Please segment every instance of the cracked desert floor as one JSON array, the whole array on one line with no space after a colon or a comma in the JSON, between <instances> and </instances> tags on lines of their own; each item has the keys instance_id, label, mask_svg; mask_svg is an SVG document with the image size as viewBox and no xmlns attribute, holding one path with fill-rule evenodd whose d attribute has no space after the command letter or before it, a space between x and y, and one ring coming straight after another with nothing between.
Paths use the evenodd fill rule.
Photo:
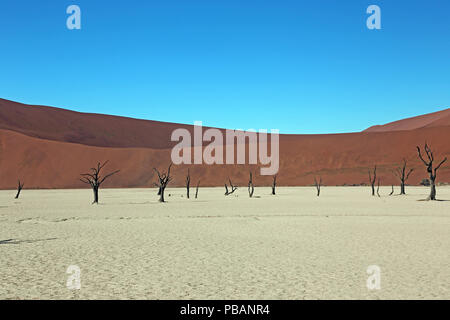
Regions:
<instances>
[{"instance_id":1,"label":"cracked desert floor","mask_svg":"<svg viewBox=\"0 0 450 320\"><path fill-rule=\"evenodd\" d=\"M155 189L100 189L100 205L91 205L91 190L23 190L20 200L13 199L16 191L0 191L0 299L387 299L450 299L450 201L417 201L427 197L428 189L424 187L407 187L408 196L388 196L391 187L382 188L380 197L371 197L369 187L323 187L320 198L316 197L314 187L278 188L276 196L271 196L269 187L257 187L255 191L256 198L249 199L246 188L241 188L233 195L225 197L223 188L200 188L198 199L186 199L184 189L167 189L166 194L167 203L158 203ZM71 290L66 287L68 276L67 269L71 264L80 267L81 290ZM367 289L367 268L372 264L380 267L380 290ZM450 187L438 187L438 199L450 200Z\"/></svg>"}]
</instances>

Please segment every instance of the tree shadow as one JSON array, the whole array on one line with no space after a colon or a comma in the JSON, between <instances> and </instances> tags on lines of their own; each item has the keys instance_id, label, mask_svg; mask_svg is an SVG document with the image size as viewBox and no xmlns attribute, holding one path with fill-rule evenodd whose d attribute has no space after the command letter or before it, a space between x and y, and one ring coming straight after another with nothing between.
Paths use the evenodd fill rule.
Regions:
<instances>
[{"instance_id":1,"label":"tree shadow","mask_svg":"<svg viewBox=\"0 0 450 320\"><path fill-rule=\"evenodd\" d=\"M45 239L40 239L28 240L12 239L0 240L0 245L7 244L15 244L28 243L32 243L46 241L50 241L58 239L56 238L49 238Z\"/></svg>"}]
</instances>

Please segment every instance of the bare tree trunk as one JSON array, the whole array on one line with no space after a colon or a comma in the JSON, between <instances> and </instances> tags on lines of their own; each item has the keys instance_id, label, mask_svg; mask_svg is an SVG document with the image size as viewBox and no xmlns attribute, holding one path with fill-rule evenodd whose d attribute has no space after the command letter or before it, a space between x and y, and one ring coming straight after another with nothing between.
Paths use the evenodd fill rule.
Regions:
<instances>
[{"instance_id":1,"label":"bare tree trunk","mask_svg":"<svg viewBox=\"0 0 450 320\"><path fill-rule=\"evenodd\" d=\"M373 178L370 170L369 168L369 180L371 185L372 191L372 196L375 196L375 190L376 176L377 166L375 165L373 173Z\"/></svg>"},{"instance_id":2,"label":"bare tree trunk","mask_svg":"<svg viewBox=\"0 0 450 320\"><path fill-rule=\"evenodd\" d=\"M430 179L430 191L429 200L436 200L436 188L435 177L432 178L434 179Z\"/></svg>"},{"instance_id":3,"label":"bare tree trunk","mask_svg":"<svg viewBox=\"0 0 450 320\"><path fill-rule=\"evenodd\" d=\"M98 190L100 189L96 186L94 187L93 188L94 200L92 204L98 204L99 202L99 195Z\"/></svg>"},{"instance_id":4,"label":"bare tree trunk","mask_svg":"<svg viewBox=\"0 0 450 320\"><path fill-rule=\"evenodd\" d=\"M15 197L15 199L18 199L20 195L21 191L23 188L24 184L19 181L21 180L18 180L18 184L17 193Z\"/></svg>"},{"instance_id":5,"label":"bare tree trunk","mask_svg":"<svg viewBox=\"0 0 450 320\"><path fill-rule=\"evenodd\" d=\"M197 199L198 195L199 188L200 182L200 180L199 180L196 187L195 199Z\"/></svg>"},{"instance_id":6,"label":"bare tree trunk","mask_svg":"<svg viewBox=\"0 0 450 320\"><path fill-rule=\"evenodd\" d=\"M380 179L378 179L377 194L378 197L380 197L379 191L380 187Z\"/></svg>"},{"instance_id":7,"label":"bare tree trunk","mask_svg":"<svg viewBox=\"0 0 450 320\"><path fill-rule=\"evenodd\" d=\"M391 196L394 194L394 187L392 184L392 190L390 194L388 195Z\"/></svg>"},{"instance_id":8,"label":"bare tree trunk","mask_svg":"<svg viewBox=\"0 0 450 320\"><path fill-rule=\"evenodd\" d=\"M321 196L320 195L321 190L322 178L320 177L318 181L315 177L314 179L317 192L317 197Z\"/></svg>"},{"instance_id":9,"label":"bare tree trunk","mask_svg":"<svg viewBox=\"0 0 450 320\"><path fill-rule=\"evenodd\" d=\"M275 175L273 176L272 191L272 195L275 195L276 193L276 183L277 175Z\"/></svg>"},{"instance_id":10,"label":"bare tree trunk","mask_svg":"<svg viewBox=\"0 0 450 320\"><path fill-rule=\"evenodd\" d=\"M189 168L188 171L186 179L186 183L187 195L187 199L191 198L190 197L190 179L191 181L190 175Z\"/></svg>"},{"instance_id":11,"label":"bare tree trunk","mask_svg":"<svg viewBox=\"0 0 450 320\"><path fill-rule=\"evenodd\" d=\"M254 187L253 183L252 172L250 172L249 176L249 180L248 187L249 197L252 198L254 191Z\"/></svg>"},{"instance_id":12,"label":"bare tree trunk","mask_svg":"<svg viewBox=\"0 0 450 320\"><path fill-rule=\"evenodd\" d=\"M160 202L162 203L165 202L164 196L165 188L161 188L161 191L159 201Z\"/></svg>"}]
</instances>

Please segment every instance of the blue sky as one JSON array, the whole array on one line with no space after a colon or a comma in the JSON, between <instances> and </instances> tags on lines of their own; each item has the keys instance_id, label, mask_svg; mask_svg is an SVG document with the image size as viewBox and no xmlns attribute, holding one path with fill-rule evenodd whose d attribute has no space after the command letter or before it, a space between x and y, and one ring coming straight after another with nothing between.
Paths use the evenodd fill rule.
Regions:
<instances>
[{"instance_id":1,"label":"blue sky","mask_svg":"<svg viewBox=\"0 0 450 320\"><path fill-rule=\"evenodd\" d=\"M196 119L208 126L249 129L280 129L281 133L328 133L360 131L371 125L448 108L450 104L450 0L412 1L397 0L347 1L329 0L303 1L225 0L105 1L96 0L50 1L3 0L0 4L0 97L26 103L49 105L85 112L105 113L146 119L193 124ZM66 8L73 3L81 7L82 30L66 29ZM381 30L367 30L366 25L366 9L372 3L381 7Z\"/></svg>"}]
</instances>

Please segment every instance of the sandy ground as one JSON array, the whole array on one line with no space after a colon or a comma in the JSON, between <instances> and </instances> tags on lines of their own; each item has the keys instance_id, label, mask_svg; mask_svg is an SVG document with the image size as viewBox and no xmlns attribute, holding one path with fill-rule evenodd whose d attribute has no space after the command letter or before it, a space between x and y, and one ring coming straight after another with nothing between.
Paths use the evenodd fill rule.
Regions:
<instances>
[{"instance_id":1,"label":"sandy ground","mask_svg":"<svg viewBox=\"0 0 450 320\"><path fill-rule=\"evenodd\" d=\"M450 202L419 202L429 193L427 188L409 187L407 196L387 196L391 188L382 188L382 198L371 197L368 187L323 187L321 198L317 198L313 187L279 188L277 197L269 195L270 188L256 188L255 194L258 198L249 199L245 188L239 189L236 195L225 197L221 188L200 189L199 199L186 200L183 189L168 189L167 203L159 204L153 189L101 190L99 206L91 206L91 190L24 190L20 200L14 200L15 191L0 191L0 299L296 299L450 299ZM368 265L378 265L381 269L381 290L369 290L366 285ZM66 287L68 265L77 265L81 270L81 290L71 290ZM450 200L450 187L438 187L438 198Z\"/></svg>"}]
</instances>

